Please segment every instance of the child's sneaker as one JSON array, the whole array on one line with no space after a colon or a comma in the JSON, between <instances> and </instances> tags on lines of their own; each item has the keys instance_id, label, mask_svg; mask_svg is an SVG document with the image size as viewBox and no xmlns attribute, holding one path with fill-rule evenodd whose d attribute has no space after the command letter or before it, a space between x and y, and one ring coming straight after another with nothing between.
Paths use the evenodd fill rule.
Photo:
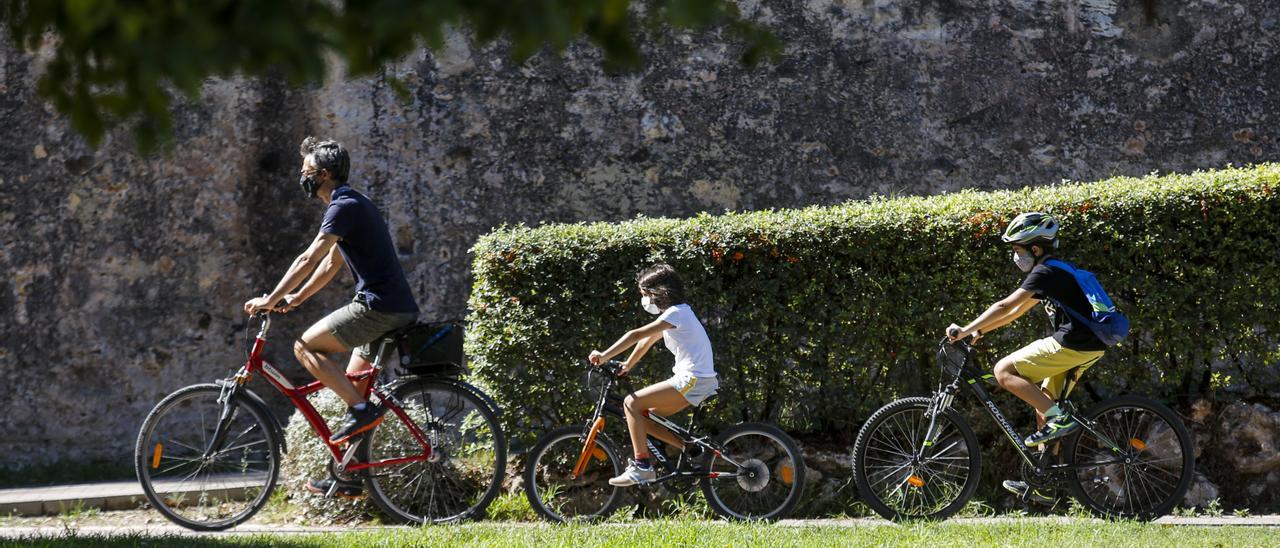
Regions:
<instances>
[{"instance_id":1,"label":"child's sneaker","mask_svg":"<svg viewBox=\"0 0 1280 548\"><path fill-rule=\"evenodd\" d=\"M609 480L610 484L616 486L629 486L651 482L656 478L656 472L652 467L644 468L634 460L630 460L627 468L621 475Z\"/></svg>"}]
</instances>

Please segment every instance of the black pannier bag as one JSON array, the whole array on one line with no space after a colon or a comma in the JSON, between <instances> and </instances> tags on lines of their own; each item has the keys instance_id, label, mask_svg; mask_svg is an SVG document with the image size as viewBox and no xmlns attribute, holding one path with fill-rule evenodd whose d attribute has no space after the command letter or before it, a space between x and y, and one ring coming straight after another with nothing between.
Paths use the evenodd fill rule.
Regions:
<instances>
[{"instance_id":1,"label":"black pannier bag","mask_svg":"<svg viewBox=\"0 0 1280 548\"><path fill-rule=\"evenodd\" d=\"M408 375L439 376L458 376L465 372L465 358L463 350L464 336L464 325L456 321L417 323L400 331L397 335L396 346L399 356L399 363L402 373Z\"/></svg>"}]
</instances>

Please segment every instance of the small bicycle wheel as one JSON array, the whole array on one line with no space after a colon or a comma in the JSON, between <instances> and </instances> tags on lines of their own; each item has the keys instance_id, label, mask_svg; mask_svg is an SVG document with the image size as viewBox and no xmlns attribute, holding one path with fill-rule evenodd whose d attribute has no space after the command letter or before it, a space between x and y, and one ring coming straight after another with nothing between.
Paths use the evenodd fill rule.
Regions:
<instances>
[{"instance_id":1,"label":"small bicycle wheel","mask_svg":"<svg viewBox=\"0 0 1280 548\"><path fill-rule=\"evenodd\" d=\"M881 516L889 520L910 519L945 519L960 510L975 493L980 475L980 449L974 432L958 412L950 408L937 417L931 442L925 439L930 420L927 414L931 402L930 398L916 397L894 401L875 412L859 432L854 445L853 464L854 479L862 499Z\"/></svg>"},{"instance_id":2,"label":"small bicycle wheel","mask_svg":"<svg viewBox=\"0 0 1280 548\"><path fill-rule=\"evenodd\" d=\"M1148 520L1168 514L1183 498L1194 476L1194 450L1190 436L1181 420L1163 404L1135 396L1125 396L1105 401L1083 413L1084 418L1093 422L1096 433L1084 428L1066 440L1065 462L1072 463L1076 470L1067 479L1073 497L1102 517Z\"/></svg>"},{"instance_id":3,"label":"small bicycle wheel","mask_svg":"<svg viewBox=\"0 0 1280 548\"><path fill-rule=\"evenodd\" d=\"M366 482L371 499L394 521L424 523L445 523L480 518L499 491L506 464L506 442L495 413L485 402L461 386L439 380L423 379L408 382L396 388L393 393L408 417L416 423L431 445L431 457L425 461L366 469ZM374 462L422 454L422 447L401 419L389 411L381 423L364 439L358 453L361 462Z\"/></svg>"},{"instance_id":4,"label":"small bicycle wheel","mask_svg":"<svg viewBox=\"0 0 1280 548\"><path fill-rule=\"evenodd\" d=\"M144 493L154 508L171 521L192 530L222 530L248 520L265 504L278 478L280 460L275 436L268 416L244 398L236 398L229 408L219 401L223 389L213 383L185 387L167 396L145 418L135 446L135 470ZM215 447L215 434L221 418L225 423L223 435Z\"/></svg>"},{"instance_id":5,"label":"small bicycle wheel","mask_svg":"<svg viewBox=\"0 0 1280 548\"><path fill-rule=\"evenodd\" d=\"M544 518L557 522L600 520L609 516L617 509L623 499L623 489L607 483L610 479L621 474L624 467L613 443L602 433L597 434L581 473L575 476L573 471L583 453L586 438L581 426L571 426L558 429L543 436L528 454L524 478L526 495L533 509Z\"/></svg>"},{"instance_id":6,"label":"small bicycle wheel","mask_svg":"<svg viewBox=\"0 0 1280 548\"><path fill-rule=\"evenodd\" d=\"M718 514L729 519L744 520L774 520L786 517L798 502L804 488L806 468L801 454L794 441L781 430L771 425L759 423L746 423L730 427L715 437L722 450L719 454L711 453L703 458L706 475L700 482L709 506Z\"/></svg>"}]
</instances>

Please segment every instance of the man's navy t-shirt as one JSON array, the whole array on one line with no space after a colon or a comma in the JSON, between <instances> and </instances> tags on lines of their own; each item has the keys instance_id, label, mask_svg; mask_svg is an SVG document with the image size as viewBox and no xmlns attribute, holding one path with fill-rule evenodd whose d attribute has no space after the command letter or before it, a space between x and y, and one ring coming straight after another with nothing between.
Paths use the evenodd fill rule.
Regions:
<instances>
[{"instance_id":1,"label":"man's navy t-shirt","mask_svg":"<svg viewBox=\"0 0 1280 548\"><path fill-rule=\"evenodd\" d=\"M418 313L419 309L400 265L387 227L380 212L367 197L347 186L341 186L332 191L331 200L322 223L321 232L339 237L338 248L356 279L356 297L374 310L389 313Z\"/></svg>"},{"instance_id":2,"label":"man's navy t-shirt","mask_svg":"<svg viewBox=\"0 0 1280 548\"><path fill-rule=\"evenodd\" d=\"M1037 264L1022 282L1021 288L1034 293L1037 300L1051 299L1087 317L1093 310L1072 274L1066 271L1043 264ZM1079 324L1065 310L1055 310L1053 324L1055 328L1054 339L1065 348L1080 351L1102 351L1108 348L1101 342L1088 326Z\"/></svg>"}]
</instances>

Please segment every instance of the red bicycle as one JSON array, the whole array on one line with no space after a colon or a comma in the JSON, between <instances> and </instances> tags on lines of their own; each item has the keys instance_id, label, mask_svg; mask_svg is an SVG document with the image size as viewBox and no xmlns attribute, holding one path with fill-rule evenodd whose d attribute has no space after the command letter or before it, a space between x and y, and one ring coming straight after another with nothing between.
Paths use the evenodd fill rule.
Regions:
<instances>
[{"instance_id":1,"label":"red bicycle","mask_svg":"<svg viewBox=\"0 0 1280 548\"><path fill-rule=\"evenodd\" d=\"M283 429L263 400L245 385L258 372L300 411L320 440L328 440L332 431L306 397L325 388L319 381L297 387L261 357L271 323L269 314L259 312L260 327L244 365L231 378L185 387L164 398L145 418L135 448L136 474L150 503L166 518L192 530L222 530L246 521L266 504L278 478L285 442ZM372 369L346 375L358 386L365 381L364 395L369 401L386 407L389 413L378 427L339 446L325 443L332 457L328 469L338 479L363 482L370 498L395 522L440 523L480 517L498 492L506 464L506 444L493 401L472 385L448 376L406 376L384 385L380 382L384 352L406 330L398 330L382 337Z\"/></svg>"}]
</instances>

